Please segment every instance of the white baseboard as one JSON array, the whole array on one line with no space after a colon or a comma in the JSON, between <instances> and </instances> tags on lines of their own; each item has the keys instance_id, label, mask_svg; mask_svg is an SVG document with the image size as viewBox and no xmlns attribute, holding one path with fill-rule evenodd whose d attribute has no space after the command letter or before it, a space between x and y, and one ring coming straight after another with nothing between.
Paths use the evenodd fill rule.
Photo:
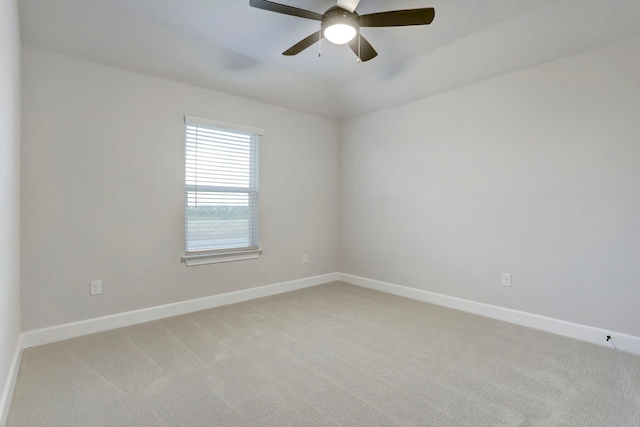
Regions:
<instances>
[{"instance_id":1,"label":"white baseboard","mask_svg":"<svg viewBox=\"0 0 640 427\"><path fill-rule=\"evenodd\" d=\"M339 281L375 290L509 322L604 346L615 347L620 350L640 355L640 337L569 322L520 311L463 299L418 289L341 273L331 273L322 275L180 302L117 314L26 332L20 336L0 401L0 426L4 426L18 373L23 349L89 334L151 321L292 291L335 281ZM613 344L605 340L608 335L612 337Z\"/></svg>"},{"instance_id":2,"label":"white baseboard","mask_svg":"<svg viewBox=\"0 0 640 427\"><path fill-rule=\"evenodd\" d=\"M19 351L26 348L50 343L89 334L151 321L282 293L340 280L347 283L488 317L545 331L605 346L614 347L620 350L640 355L640 338L617 332L569 322L511 309L477 302L404 286L379 281L342 273L330 273L322 275L201 298L96 318L26 332L21 335ZM611 336L613 343L605 341L607 335Z\"/></svg>"},{"instance_id":3,"label":"white baseboard","mask_svg":"<svg viewBox=\"0 0 640 427\"><path fill-rule=\"evenodd\" d=\"M635 354L640 355L640 337L630 335L560 320L520 311L459 298L409 287L384 282L347 274L338 273L339 280L343 282L404 297L479 315L520 325L592 343L613 348ZM607 342L606 336L611 336L612 340Z\"/></svg>"},{"instance_id":4,"label":"white baseboard","mask_svg":"<svg viewBox=\"0 0 640 427\"><path fill-rule=\"evenodd\" d=\"M221 306L292 291L331 282L338 280L338 273L331 273L317 276L237 291L153 307L106 316L55 326L22 333L22 348L32 347L103 331L166 318Z\"/></svg>"},{"instance_id":5,"label":"white baseboard","mask_svg":"<svg viewBox=\"0 0 640 427\"><path fill-rule=\"evenodd\" d=\"M22 342L23 338L21 334L18 340L14 354L14 356L10 366L7 379L0 397L0 426L4 426L6 422L15 384L16 382L20 364L23 346Z\"/></svg>"}]
</instances>

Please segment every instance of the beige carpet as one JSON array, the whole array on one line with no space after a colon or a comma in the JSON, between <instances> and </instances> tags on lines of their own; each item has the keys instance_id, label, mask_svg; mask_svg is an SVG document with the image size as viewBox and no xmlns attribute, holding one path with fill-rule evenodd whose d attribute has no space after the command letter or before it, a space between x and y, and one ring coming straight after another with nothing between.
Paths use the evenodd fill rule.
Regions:
<instances>
[{"instance_id":1,"label":"beige carpet","mask_svg":"<svg viewBox=\"0 0 640 427\"><path fill-rule=\"evenodd\" d=\"M334 283L285 294L97 334L25 350L6 427L65 426L554 426L640 426L640 357L551 334L340 283Z\"/></svg>"}]
</instances>

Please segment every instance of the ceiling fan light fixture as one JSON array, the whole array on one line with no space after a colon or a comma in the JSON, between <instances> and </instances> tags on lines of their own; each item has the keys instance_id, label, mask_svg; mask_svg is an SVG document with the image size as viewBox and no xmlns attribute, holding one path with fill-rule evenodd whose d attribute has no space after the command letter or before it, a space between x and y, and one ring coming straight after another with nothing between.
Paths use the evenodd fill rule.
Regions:
<instances>
[{"instance_id":1,"label":"ceiling fan light fixture","mask_svg":"<svg viewBox=\"0 0 640 427\"><path fill-rule=\"evenodd\" d=\"M357 33L357 30L351 25L347 23L336 23L325 28L323 34L326 39L330 42L334 44L339 45L345 44L353 40Z\"/></svg>"},{"instance_id":2,"label":"ceiling fan light fixture","mask_svg":"<svg viewBox=\"0 0 640 427\"><path fill-rule=\"evenodd\" d=\"M250 0L249 6L274 12L321 22L320 30L313 33L282 53L286 56L294 56L325 38L333 44L348 44L349 48L356 54L359 62L365 62L375 58L378 54L365 37L360 34L360 27L398 27L430 24L436 15L434 7L397 10L360 15L356 11L360 0L337 0L337 5L332 7L322 14L268 0Z\"/></svg>"},{"instance_id":3,"label":"ceiling fan light fixture","mask_svg":"<svg viewBox=\"0 0 640 427\"><path fill-rule=\"evenodd\" d=\"M330 42L334 44L340 45L348 43L357 36L359 25L357 15L336 7L331 9L325 13L322 22L322 35Z\"/></svg>"}]
</instances>

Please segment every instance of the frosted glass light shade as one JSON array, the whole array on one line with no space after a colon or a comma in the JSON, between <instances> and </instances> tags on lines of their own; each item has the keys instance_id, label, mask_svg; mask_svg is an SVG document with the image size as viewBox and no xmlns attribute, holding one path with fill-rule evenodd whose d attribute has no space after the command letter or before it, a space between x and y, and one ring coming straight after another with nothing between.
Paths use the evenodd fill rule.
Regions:
<instances>
[{"instance_id":1,"label":"frosted glass light shade","mask_svg":"<svg viewBox=\"0 0 640 427\"><path fill-rule=\"evenodd\" d=\"M353 26L346 24L333 24L324 29L324 37L332 43L339 45L345 44L351 41L356 35L357 31Z\"/></svg>"}]
</instances>

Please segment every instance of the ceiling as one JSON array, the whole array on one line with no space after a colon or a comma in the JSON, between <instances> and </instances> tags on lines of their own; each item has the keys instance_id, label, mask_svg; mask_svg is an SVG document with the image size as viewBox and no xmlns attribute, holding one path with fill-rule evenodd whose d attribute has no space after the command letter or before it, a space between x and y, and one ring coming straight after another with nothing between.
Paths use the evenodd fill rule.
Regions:
<instances>
[{"instance_id":1,"label":"ceiling","mask_svg":"<svg viewBox=\"0 0 640 427\"><path fill-rule=\"evenodd\" d=\"M320 28L318 22L251 8L246 0L18 0L22 40L24 44L128 70L199 86L334 119L344 119L408 102L488 78L570 55L640 34L640 0L361 0L357 10L360 14L399 9L434 7L437 15L429 26L385 28L363 28L362 33L380 54L367 63L359 63L348 47L323 42L321 58L316 45L293 57L285 57L280 53ZM320 13L335 5L335 0L271 0Z\"/></svg>"}]
</instances>

